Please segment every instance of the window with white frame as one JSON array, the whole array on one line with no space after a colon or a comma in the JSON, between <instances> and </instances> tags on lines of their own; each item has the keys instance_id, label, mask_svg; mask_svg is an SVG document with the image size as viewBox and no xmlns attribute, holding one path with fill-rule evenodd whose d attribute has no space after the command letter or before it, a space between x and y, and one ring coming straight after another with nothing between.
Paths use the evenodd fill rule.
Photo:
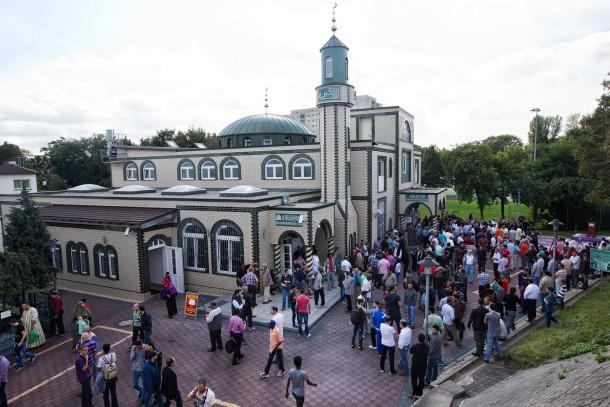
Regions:
<instances>
[{"instance_id":1,"label":"window with white frame","mask_svg":"<svg viewBox=\"0 0 610 407\"><path fill-rule=\"evenodd\" d=\"M239 167L236 161L232 160L229 160L224 164L223 169L223 178L227 180L235 179L239 179Z\"/></svg>"},{"instance_id":2,"label":"window with white frame","mask_svg":"<svg viewBox=\"0 0 610 407\"><path fill-rule=\"evenodd\" d=\"M81 274L86 275L90 274L89 273L88 252L87 248L83 243L79 243L78 246L80 269Z\"/></svg>"},{"instance_id":3,"label":"window with white frame","mask_svg":"<svg viewBox=\"0 0 610 407\"><path fill-rule=\"evenodd\" d=\"M24 180L14 180L14 189L22 189L24 188L29 190L30 188L30 180L26 180L28 179Z\"/></svg>"},{"instance_id":4,"label":"window with white frame","mask_svg":"<svg viewBox=\"0 0 610 407\"><path fill-rule=\"evenodd\" d=\"M251 141L250 137L245 137L243 142L244 146L248 147L251 146Z\"/></svg>"},{"instance_id":5,"label":"window with white frame","mask_svg":"<svg viewBox=\"0 0 610 407\"><path fill-rule=\"evenodd\" d=\"M282 162L279 160L274 158L267 161L265 165L265 179L283 179L284 174L283 173L284 168Z\"/></svg>"},{"instance_id":6,"label":"window with white frame","mask_svg":"<svg viewBox=\"0 0 610 407\"><path fill-rule=\"evenodd\" d=\"M118 263L117 254L114 248L108 248L107 252L108 268L108 277L111 279L118 279Z\"/></svg>"},{"instance_id":7,"label":"window with white frame","mask_svg":"<svg viewBox=\"0 0 610 407\"><path fill-rule=\"evenodd\" d=\"M146 180L155 180L156 178L156 171L155 167L153 163L146 163L143 167L143 179Z\"/></svg>"},{"instance_id":8,"label":"window with white frame","mask_svg":"<svg viewBox=\"0 0 610 407\"><path fill-rule=\"evenodd\" d=\"M419 184L420 182L420 161L418 160L414 160L414 182L415 184Z\"/></svg>"},{"instance_id":9,"label":"window with white frame","mask_svg":"<svg viewBox=\"0 0 610 407\"><path fill-rule=\"evenodd\" d=\"M215 180L217 176L216 172L216 168L215 164L211 161L210 160L206 160L206 161L202 163L200 171L201 173L201 179L204 180Z\"/></svg>"},{"instance_id":10,"label":"window with white frame","mask_svg":"<svg viewBox=\"0 0 610 407\"><path fill-rule=\"evenodd\" d=\"M412 137L411 128L409 123L406 119L403 123L402 136L403 141L406 141L410 143L412 141L411 138Z\"/></svg>"},{"instance_id":11,"label":"window with white frame","mask_svg":"<svg viewBox=\"0 0 610 407\"><path fill-rule=\"evenodd\" d=\"M181 164L180 169L180 179L183 180L194 180L195 178L194 165L190 162L185 162Z\"/></svg>"},{"instance_id":12,"label":"window with white frame","mask_svg":"<svg viewBox=\"0 0 610 407\"><path fill-rule=\"evenodd\" d=\"M106 268L106 259L104 250L103 245L96 250L96 255L97 267L98 277L105 278L107 277Z\"/></svg>"},{"instance_id":13,"label":"window with white frame","mask_svg":"<svg viewBox=\"0 0 610 407\"><path fill-rule=\"evenodd\" d=\"M71 244L70 247L70 262L71 272L77 274L79 273L79 260L77 248L75 244Z\"/></svg>"},{"instance_id":14,"label":"window with white frame","mask_svg":"<svg viewBox=\"0 0 610 407\"><path fill-rule=\"evenodd\" d=\"M294 161L292 168L293 175L293 179L313 179L313 167L311 161L305 158L299 158Z\"/></svg>"},{"instance_id":15,"label":"window with white frame","mask_svg":"<svg viewBox=\"0 0 610 407\"><path fill-rule=\"evenodd\" d=\"M216 273L227 275L235 275L243 261L243 257L241 249L243 244L243 237L240 231L230 224L226 224L219 227L215 236L216 242Z\"/></svg>"},{"instance_id":16,"label":"window with white frame","mask_svg":"<svg viewBox=\"0 0 610 407\"><path fill-rule=\"evenodd\" d=\"M199 271L206 272L207 256L207 233L202 224L194 220L185 220L180 229L181 242L183 251L183 260L185 269L193 271Z\"/></svg>"},{"instance_id":17,"label":"window with white frame","mask_svg":"<svg viewBox=\"0 0 610 407\"><path fill-rule=\"evenodd\" d=\"M411 181L411 152L406 150L403 150L401 156L402 156L401 163L401 182L407 182Z\"/></svg>"},{"instance_id":18,"label":"window with white frame","mask_svg":"<svg viewBox=\"0 0 610 407\"><path fill-rule=\"evenodd\" d=\"M131 181L136 180L138 179L137 175L138 173L137 167L135 164L131 163L126 166L125 171L125 176L126 180Z\"/></svg>"},{"instance_id":19,"label":"window with white frame","mask_svg":"<svg viewBox=\"0 0 610 407\"><path fill-rule=\"evenodd\" d=\"M378 161L378 192L382 192L386 191L386 169L387 171L385 157L383 158L379 158Z\"/></svg>"},{"instance_id":20,"label":"window with white frame","mask_svg":"<svg viewBox=\"0 0 610 407\"><path fill-rule=\"evenodd\" d=\"M284 144L286 145L290 145L291 143L291 137L289 136L285 136L284 140Z\"/></svg>"},{"instance_id":21,"label":"window with white frame","mask_svg":"<svg viewBox=\"0 0 610 407\"><path fill-rule=\"evenodd\" d=\"M263 141L264 146L268 146L272 145L272 140L270 136L264 136L264 143Z\"/></svg>"},{"instance_id":22,"label":"window with white frame","mask_svg":"<svg viewBox=\"0 0 610 407\"><path fill-rule=\"evenodd\" d=\"M58 268L62 268L61 253L61 246L56 242L55 242L50 246L51 262L51 266L54 267Z\"/></svg>"},{"instance_id":23,"label":"window with white frame","mask_svg":"<svg viewBox=\"0 0 610 407\"><path fill-rule=\"evenodd\" d=\"M333 77L333 64L332 57L328 56L325 61L325 78L328 79L332 79Z\"/></svg>"}]
</instances>

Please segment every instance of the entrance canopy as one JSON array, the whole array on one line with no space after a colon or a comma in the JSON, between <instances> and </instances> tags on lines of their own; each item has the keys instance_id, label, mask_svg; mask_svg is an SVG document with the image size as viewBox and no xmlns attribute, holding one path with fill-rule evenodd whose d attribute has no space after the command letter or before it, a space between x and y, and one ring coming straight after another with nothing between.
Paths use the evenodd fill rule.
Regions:
<instances>
[{"instance_id":1,"label":"entrance canopy","mask_svg":"<svg viewBox=\"0 0 610 407\"><path fill-rule=\"evenodd\" d=\"M416 222L419 211L412 208L416 208L420 205L424 205L428 207L432 215L437 215L445 209L446 205L446 188L411 188L398 191L400 202L401 224L404 228L407 223L414 223ZM411 222L408 221L410 217Z\"/></svg>"}]
</instances>

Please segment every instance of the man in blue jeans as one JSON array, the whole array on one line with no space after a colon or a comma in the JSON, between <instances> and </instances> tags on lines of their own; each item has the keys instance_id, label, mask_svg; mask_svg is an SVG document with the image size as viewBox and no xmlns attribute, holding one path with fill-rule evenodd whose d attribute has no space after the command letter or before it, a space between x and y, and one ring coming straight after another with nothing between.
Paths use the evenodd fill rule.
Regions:
<instances>
[{"instance_id":1,"label":"man in blue jeans","mask_svg":"<svg viewBox=\"0 0 610 407\"><path fill-rule=\"evenodd\" d=\"M27 351L27 332L23 324L18 320L13 318L9 321L11 325L16 328L15 335L15 344L16 361L17 367L15 371L18 372L24 368L24 358L29 358L31 364L35 359L35 354Z\"/></svg>"},{"instance_id":2,"label":"man in blue jeans","mask_svg":"<svg viewBox=\"0 0 610 407\"><path fill-rule=\"evenodd\" d=\"M426 376L424 381L426 385L430 385L430 383L436 380L438 376L438 363L441 358L442 354L441 341L441 336L439 332L440 328L438 325L433 325L429 339L429 348L427 366Z\"/></svg>"},{"instance_id":3,"label":"man in blue jeans","mask_svg":"<svg viewBox=\"0 0 610 407\"><path fill-rule=\"evenodd\" d=\"M409 375L409 368L408 355L410 347L412 333L410 328L407 325L407 321L403 319L400 322L401 329L398 340L398 348L400 356L400 361L399 366L401 370L398 375L404 376Z\"/></svg>"},{"instance_id":4,"label":"man in blue jeans","mask_svg":"<svg viewBox=\"0 0 610 407\"><path fill-rule=\"evenodd\" d=\"M304 332L307 337L311 336L308 325L308 316L311 311L310 301L304 290L301 290L300 295L296 299L296 307L298 323L299 337L303 334L302 326L303 322L305 326L305 332Z\"/></svg>"},{"instance_id":5,"label":"man in blue jeans","mask_svg":"<svg viewBox=\"0 0 610 407\"><path fill-rule=\"evenodd\" d=\"M409 282L405 291L404 296L404 301L407 314L408 325L412 328L414 328L415 322L415 316L417 305L417 292L414 290L412 282Z\"/></svg>"},{"instance_id":6,"label":"man in blue jeans","mask_svg":"<svg viewBox=\"0 0 610 407\"><path fill-rule=\"evenodd\" d=\"M503 359L504 354L500 346L499 339L501 332L501 327L500 322L501 318L500 314L496 311L497 307L496 303L491 303L490 308L491 308L490 312L485 315L484 319L484 323L488 326L487 337L487 343L484 361L485 363L489 363L491 356L491 350L493 346L498 357Z\"/></svg>"},{"instance_id":7,"label":"man in blue jeans","mask_svg":"<svg viewBox=\"0 0 610 407\"><path fill-rule=\"evenodd\" d=\"M286 304L288 296L290 292L291 286L293 282L293 277L289 269L284 269L284 273L280 279L280 283L282 288L282 306L281 310L284 311L286 308Z\"/></svg>"},{"instance_id":8,"label":"man in blue jeans","mask_svg":"<svg viewBox=\"0 0 610 407\"><path fill-rule=\"evenodd\" d=\"M141 398L143 388L141 384L139 384L140 379L141 379L146 357L146 349L144 348L140 339L137 339L130 352L130 359L132 362L132 387L140 392L139 393L138 397Z\"/></svg>"},{"instance_id":9,"label":"man in blue jeans","mask_svg":"<svg viewBox=\"0 0 610 407\"><path fill-rule=\"evenodd\" d=\"M353 331L352 336L351 347L355 349L355 343L356 335L358 335L359 346L359 350L363 350L363 332L366 319L366 316L364 304L364 299L357 299L357 308L355 316L352 319Z\"/></svg>"}]
</instances>

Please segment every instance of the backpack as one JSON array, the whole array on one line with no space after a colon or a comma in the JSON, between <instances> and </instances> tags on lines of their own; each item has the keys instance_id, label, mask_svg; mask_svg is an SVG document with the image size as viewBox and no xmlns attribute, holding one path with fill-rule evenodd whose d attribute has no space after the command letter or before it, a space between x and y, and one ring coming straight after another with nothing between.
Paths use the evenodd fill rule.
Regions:
<instances>
[{"instance_id":1,"label":"backpack","mask_svg":"<svg viewBox=\"0 0 610 407\"><path fill-rule=\"evenodd\" d=\"M102 358L104 361L103 376L106 381L113 381L117 379L118 372L117 367L115 361L112 361L112 357L110 363L107 359L105 354Z\"/></svg>"},{"instance_id":2,"label":"backpack","mask_svg":"<svg viewBox=\"0 0 610 407\"><path fill-rule=\"evenodd\" d=\"M360 311L358 310L353 310L350 315L350 320L352 324L352 325L356 326L359 325L360 321Z\"/></svg>"}]
</instances>

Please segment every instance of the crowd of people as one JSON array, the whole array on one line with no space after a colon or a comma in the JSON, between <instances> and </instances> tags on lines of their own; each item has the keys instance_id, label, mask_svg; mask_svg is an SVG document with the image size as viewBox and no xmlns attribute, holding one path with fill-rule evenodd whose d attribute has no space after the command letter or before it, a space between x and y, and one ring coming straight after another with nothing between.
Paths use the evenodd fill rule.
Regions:
<instances>
[{"instance_id":1,"label":"crowd of people","mask_svg":"<svg viewBox=\"0 0 610 407\"><path fill-rule=\"evenodd\" d=\"M298 356L293 359L294 368L287 372L284 363L284 311L290 309L292 326L298 329L298 337L311 337L308 320L312 307L326 307L325 293L336 289L352 324L351 348L365 351L364 336L370 339L369 349L378 352L380 372L386 372L386 361L390 375L410 376L412 385L411 399L422 396L424 387L437 379L442 361L443 349L453 343L456 348L462 348L465 329L472 329L475 345L474 355L489 363L494 352L499 359L504 355L500 341L516 328L517 313L525 314L529 322L535 321L538 301L546 319L546 327L559 323L553 314L558 307L563 307L563 295L573 288L587 288L591 270L589 266L589 245L579 245L561 238L549 248L538 243L539 232L529 223L522 221L481 221L444 216L435 223L425 219L401 232L394 228L371 244L363 240L344 255L337 248L321 260L314 249L309 268L303 251L295 253L292 269L277 274L264 264L243 265L236 277L236 286L231 301L231 317L224 337L221 308L213 301L206 315L210 341L208 352L228 351L235 366L243 360L244 331L254 331L253 319L257 293L262 288L264 304L270 302L274 290L281 291L281 307L271 306L268 323L269 341L267 362L259 376L264 379L270 378L272 365L277 364L276 377L288 376L285 396L293 395L298 407L304 404L305 384L316 386L302 369L302 358ZM143 406L183 406L175 371L176 361L172 356L163 361L163 354L152 341L153 318L143 304L134 304L132 318L132 344L127 350L131 361L131 384ZM95 394L101 394L105 407L118 407L116 392L117 358L109 343L102 344L93 331L92 314L83 297L73 311L70 322L76 378L81 387L81 405L90 407ZM45 340L36 309L24 302L22 318L10 320L15 329L16 372L23 370L26 358L32 364L37 356L30 349L40 346ZM214 392L207 387L206 379L202 377L185 398L198 407L212 406L216 400ZM60 336L64 335L62 298L52 291L53 330ZM177 313L175 287L167 274L162 285L170 319ZM0 357L0 407L6 406L5 384L8 360ZM437 264L430 269L430 285L426 287L425 269L419 262L430 256ZM427 309L430 313L421 327L416 327L416 315ZM467 314L468 294L476 294L475 305ZM608 250L605 240L599 248Z\"/></svg>"}]
</instances>

